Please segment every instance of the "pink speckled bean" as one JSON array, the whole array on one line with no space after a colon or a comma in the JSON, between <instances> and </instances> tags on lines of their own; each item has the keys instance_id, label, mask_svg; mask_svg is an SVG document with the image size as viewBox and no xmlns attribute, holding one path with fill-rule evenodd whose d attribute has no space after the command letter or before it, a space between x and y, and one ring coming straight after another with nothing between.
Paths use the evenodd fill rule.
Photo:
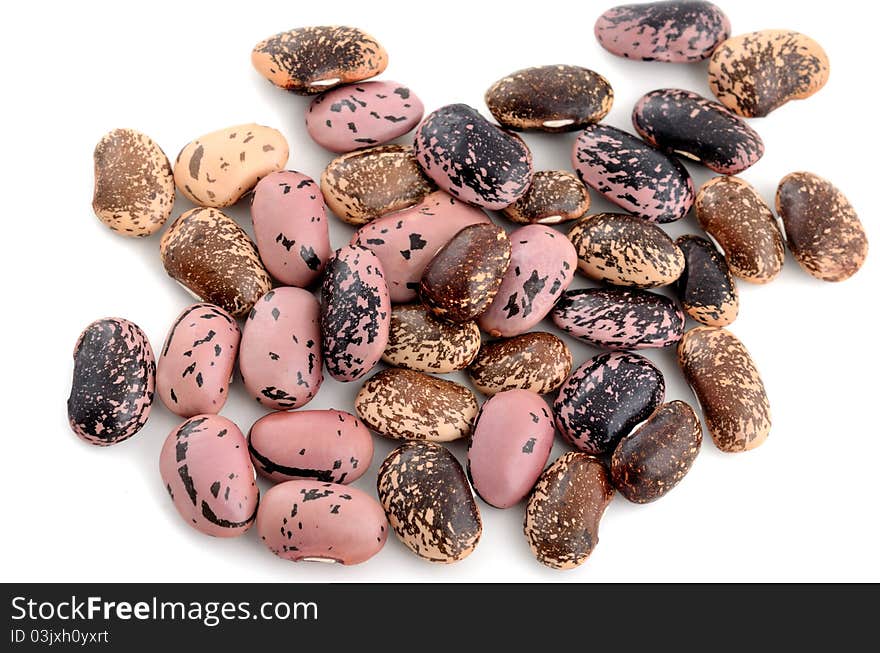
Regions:
<instances>
[{"instance_id":1,"label":"pink speckled bean","mask_svg":"<svg viewBox=\"0 0 880 653\"><path fill-rule=\"evenodd\" d=\"M623 5L612 8L603 13L596 22L594 30L597 40L606 50L620 57L646 61L679 62L693 62L708 58L719 44L729 37L731 28L729 19L715 4L701 0L668 0Z\"/></svg>"},{"instance_id":2,"label":"pink speckled bean","mask_svg":"<svg viewBox=\"0 0 880 653\"><path fill-rule=\"evenodd\" d=\"M507 508L521 501L531 490L546 464L553 444L554 424L550 410L540 396L526 390L515 389L498 393L483 403L468 450L468 472L475 490L484 501L497 508Z\"/></svg>"},{"instance_id":3,"label":"pink speckled bean","mask_svg":"<svg viewBox=\"0 0 880 653\"><path fill-rule=\"evenodd\" d=\"M300 411L271 413L256 421L249 432L249 451L257 471L263 476L275 482L299 479L308 479L345 484L360 478L368 469L373 455L373 442L369 431L356 416L337 410L306 410Z\"/></svg>"},{"instance_id":4,"label":"pink speckled bean","mask_svg":"<svg viewBox=\"0 0 880 653\"><path fill-rule=\"evenodd\" d=\"M157 365L156 389L165 406L174 413L183 417L189 417L199 414L218 414L225 404L240 341L240 330L234 319L223 309L208 303L197 303L186 308L176 319L168 335Z\"/></svg>"},{"instance_id":5,"label":"pink speckled bean","mask_svg":"<svg viewBox=\"0 0 880 653\"><path fill-rule=\"evenodd\" d=\"M381 550L387 538L387 521L382 507L373 497L354 487L311 480L293 480L276 485L265 493L257 515L257 532L267 548L281 558L295 562L303 561L335 562L350 566L366 561Z\"/></svg>"},{"instance_id":6,"label":"pink speckled bean","mask_svg":"<svg viewBox=\"0 0 880 653\"><path fill-rule=\"evenodd\" d=\"M255 472L247 452L247 442L238 427L225 417L214 415L198 415L187 420L168 435L160 453L160 471L162 479L178 513L189 525L203 533L219 537L233 537L241 535L251 527L256 516L259 499L259 491L255 482Z\"/></svg>"},{"instance_id":7,"label":"pink speckled bean","mask_svg":"<svg viewBox=\"0 0 880 653\"><path fill-rule=\"evenodd\" d=\"M306 115L307 130L314 141L332 152L343 153L369 146L384 144L408 132L415 127L422 118L424 107L422 103L409 88L392 81L371 81L339 87L318 96L311 102Z\"/></svg>"},{"instance_id":8,"label":"pink speckled bean","mask_svg":"<svg viewBox=\"0 0 880 653\"><path fill-rule=\"evenodd\" d=\"M481 329L494 336L510 337L524 333L540 322L549 312L561 294L567 289L573 278L577 263L577 254L571 242L560 233L549 227L535 224L522 227L509 234L512 251L510 263L499 290L490 306L479 318L478 322Z\"/></svg>"},{"instance_id":9,"label":"pink speckled bean","mask_svg":"<svg viewBox=\"0 0 880 653\"><path fill-rule=\"evenodd\" d=\"M384 216L365 225L354 234L350 244L364 246L373 251L379 259L385 274L391 301L395 303L412 302L418 295L419 283L424 269L438 251L461 229L472 224L490 222L488 216L481 210L458 200L442 191L437 191L430 194L418 205Z\"/></svg>"},{"instance_id":10,"label":"pink speckled bean","mask_svg":"<svg viewBox=\"0 0 880 653\"><path fill-rule=\"evenodd\" d=\"M308 176L295 171L280 171L269 174L256 185L252 197L251 212L256 243L262 262L273 277L285 285L305 288L314 283L320 275L331 252L328 227L323 197L318 184Z\"/></svg>"},{"instance_id":11,"label":"pink speckled bean","mask_svg":"<svg viewBox=\"0 0 880 653\"><path fill-rule=\"evenodd\" d=\"M662 295L635 289L589 288L565 292L551 313L554 323L565 332L598 347L614 350L620 350L664 347L679 341L682 335L685 322L683 312L673 301Z\"/></svg>"},{"instance_id":12,"label":"pink speckled bean","mask_svg":"<svg viewBox=\"0 0 880 653\"><path fill-rule=\"evenodd\" d=\"M245 388L257 401L268 408L282 410L300 407L310 401L317 393L323 380L318 304L314 296L305 289L283 287L270 291L256 302L244 326L240 349L239 365Z\"/></svg>"}]
</instances>

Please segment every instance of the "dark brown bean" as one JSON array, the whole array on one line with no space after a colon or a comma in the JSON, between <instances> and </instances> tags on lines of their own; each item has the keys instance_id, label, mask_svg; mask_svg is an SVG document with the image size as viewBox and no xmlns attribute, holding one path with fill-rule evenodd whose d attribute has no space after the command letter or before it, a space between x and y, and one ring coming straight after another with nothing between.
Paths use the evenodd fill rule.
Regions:
<instances>
[{"instance_id":1,"label":"dark brown bean","mask_svg":"<svg viewBox=\"0 0 880 653\"><path fill-rule=\"evenodd\" d=\"M808 172L796 172L788 175L780 181L776 195L776 209L784 225L788 245L795 259L806 272L819 279L829 281L843 281L857 272L865 261L868 249L867 236L855 210L843 193L827 180Z\"/></svg>"},{"instance_id":2,"label":"dark brown bean","mask_svg":"<svg viewBox=\"0 0 880 653\"><path fill-rule=\"evenodd\" d=\"M696 321L711 326L726 326L736 319L739 307L737 288L725 258L709 240L695 235L685 235L674 241L684 255L685 269L676 282L676 290L685 312Z\"/></svg>"},{"instance_id":3,"label":"dark brown bean","mask_svg":"<svg viewBox=\"0 0 880 653\"><path fill-rule=\"evenodd\" d=\"M698 398L708 430L718 448L725 452L738 452L756 448L767 439L771 426L770 409L765 389L757 369L748 352L736 336L722 328L699 326L685 333L678 346L678 362L686 379Z\"/></svg>"},{"instance_id":4,"label":"dark brown bean","mask_svg":"<svg viewBox=\"0 0 880 653\"><path fill-rule=\"evenodd\" d=\"M598 122L607 115L611 108L614 96L612 87L604 77L589 69L568 65L548 65L519 70L493 84L485 95L486 104L493 116L505 127L517 130L539 130L549 132L575 131L587 124Z\"/></svg>"},{"instance_id":5,"label":"dark brown bean","mask_svg":"<svg viewBox=\"0 0 880 653\"><path fill-rule=\"evenodd\" d=\"M674 401L663 405L638 429L621 440L615 449L611 459L611 477L615 487L628 500L637 503L648 503L661 497L678 484L690 469L700 449L702 438L702 426L693 409L683 401Z\"/></svg>"},{"instance_id":6,"label":"dark brown bean","mask_svg":"<svg viewBox=\"0 0 880 653\"><path fill-rule=\"evenodd\" d=\"M522 224L554 224L574 220L583 216L590 207L591 199L587 188L572 172L561 170L535 171L529 190L518 200L502 210L505 216L515 222Z\"/></svg>"},{"instance_id":7,"label":"dark brown bean","mask_svg":"<svg viewBox=\"0 0 880 653\"><path fill-rule=\"evenodd\" d=\"M599 541L598 532L600 519L613 496L614 491L604 465L595 458L581 452L569 452L564 454L545 470L537 482L527 504L524 522L524 531L530 547L539 562L553 568L569 570L585 562Z\"/></svg>"},{"instance_id":8,"label":"dark brown bean","mask_svg":"<svg viewBox=\"0 0 880 653\"><path fill-rule=\"evenodd\" d=\"M499 289L511 259L511 244L504 230L493 224L482 223L466 227L459 232L438 252L425 269L421 280L420 291L422 300L435 315L454 322L470 321L481 314L488 308Z\"/></svg>"}]
</instances>

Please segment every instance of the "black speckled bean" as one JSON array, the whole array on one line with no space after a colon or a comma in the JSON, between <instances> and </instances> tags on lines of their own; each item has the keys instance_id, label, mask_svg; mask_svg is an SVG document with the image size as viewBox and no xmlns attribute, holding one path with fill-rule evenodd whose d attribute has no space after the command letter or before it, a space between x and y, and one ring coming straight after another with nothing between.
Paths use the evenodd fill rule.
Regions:
<instances>
[{"instance_id":1,"label":"black speckled bean","mask_svg":"<svg viewBox=\"0 0 880 653\"><path fill-rule=\"evenodd\" d=\"M764 146L759 134L744 121L719 103L707 99L693 92L679 89L660 89L646 94L636 103L632 116L633 125L642 138L659 149L698 161L713 171L728 175L737 174L754 165L764 153Z\"/></svg>"},{"instance_id":2,"label":"black speckled bean","mask_svg":"<svg viewBox=\"0 0 880 653\"><path fill-rule=\"evenodd\" d=\"M154 397L156 367L154 353L143 331L132 322L119 318L105 318L92 323L80 335L74 349L74 366L71 390L67 403L69 424L74 432L85 441L101 446L111 445L127 439L139 431L147 421Z\"/></svg>"},{"instance_id":3,"label":"black speckled bean","mask_svg":"<svg viewBox=\"0 0 880 653\"><path fill-rule=\"evenodd\" d=\"M594 30L597 39L604 48L615 55L636 60L681 63L704 60L730 35L731 27L729 19L717 6L704 0L666 0L622 5L607 10L597 20Z\"/></svg>"},{"instance_id":4,"label":"black speckled bean","mask_svg":"<svg viewBox=\"0 0 880 653\"><path fill-rule=\"evenodd\" d=\"M687 171L680 162L625 131L605 125L589 125L576 139L572 154L573 166L583 182L600 193L608 200L629 212L654 222L666 223L675 221L685 216L693 204L695 195L692 181Z\"/></svg>"},{"instance_id":5,"label":"black speckled bean","mask_svg":"<svg viewBox=\"0 0 880 653\"><path fill-rule=\"evenodd\" d=\"M414 143L416 158L427 175L442 189L463 201L493 210L500 210L516 201L528 190L532 176L532 156L528 148L520 138L490 123L471 107L463 104L452 104L441 108L428 115L417 129Z\"/></svg>"},{"instance_id":6,"label":"black speckled bean","mask_svg":"<svg viewBox=\"0 0 880 653\"><path fill-rule=\"evenodd\" d=\"M673 301L664 296L642 290L593 288L566 291L551 313L554 323L565 332L597 347L616 350L664 347L676 342L681 338L684 326L684 315Z\"/></svg>"},{"instance_id":7,"label":"black speckled bean","mask_svg":"<svg viewBox=\"0 0 880 653\"><path fill-rule=\"evenodd\" d=\"M601 454L611 452L623 436L627 435L634 426L645 419L662 403L665 393L665 382L661 371L644 357L629 353L606 353L594 357L578 367L561 387L554 406L557 427L565 439L580 450L593 454Z\"/></svg>"},{"instance_id":8,"label":"black speckled bean","mask_svg":"<svg viewBox=\"0 0 880 653\"><path fill-rule=\"evenodd\" d=\"M387 345L390 325L390 298L381 265L373 252L361 246L347 246L340 249L327 265L321 293L321 329L323 357L330 375L337 380L347 382L359 379L369 372L380 359Z\"/></svg>"},{"instance_id":9,"label":"black speckled bean","mask_svg":"<svg viewBox=\"0 0 880 653\"><path fill-rule=\"evenodd\" d=\"M725 326L735 321L739 308L737 288L725 258L709 240L695 235L686 235L677 239L676 243L685 256L685 269L675 285L678 296L686 313L700 323L712 326Z\"/></svg>"}]
</instances>

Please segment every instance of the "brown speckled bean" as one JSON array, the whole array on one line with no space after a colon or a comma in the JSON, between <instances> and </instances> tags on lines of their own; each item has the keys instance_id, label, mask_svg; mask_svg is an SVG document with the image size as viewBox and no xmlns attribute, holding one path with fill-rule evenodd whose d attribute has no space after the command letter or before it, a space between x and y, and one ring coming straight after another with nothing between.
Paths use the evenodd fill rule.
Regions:
<instances>
[{"instance_id":1,"label":"brown speckled bean","mask_svg":"<svg viewBox=\"0 0 880 653\"><path fill-rule=\"evenodd\" d=\"M696 198L695 207L699 224L720 246L734 275L752 283L768 283L780 273L784 260L783 238L772 212L755 188L741 178L721 176L714 178L703 185Z\"/></svg>"},{"instance_id":2,"label":"brown speckled bean","mask_svg":"<svg viewBox=\"0 0 880 653\"><path fill-rule=\"evenodd\" d=\"M636 430L622 439L616 447L611 459L611 478L616 489L628 500L637 503L648 503L663 496L678 484L689 471L700 449L702 441L702 426L693 409L686 402L675 401L662 405Z\"/></svg>"},{"instance_id":3,"label":"brown speckled bean","mask_svg":"<svg viewBox=\"0 0 880 653\"><path fill-rule=\"evenodd\" d=\"M320 184L326 204L335 215L345 222L357 226L362 225L390 212L397 211L419 203L430 193L435 190L435 186L423 173L414 156L412 147L397 145L384 145L360 150L343 155L330 162L321 177Z\"/></svg>"},{"instance_id":4,"label":"brown speckled bean","mask_svg":"<svg viewBox=\"0 0 880 653\"><path fill-rule=\"evenodd\" d=\"M827 180L808 172L796 172L788 175L780 181L776 195L776 209L784 224L787 243L794 257L804 270L816 278L828 281L843 281L857 272L867 256L868 244L866 233L854 209L844 194Z\"/></svg>"},{"instance_id":5,"label":"brown speckled bean","mask_svg":"<svg viewBox=\"0 0 880 653\"><path fill-rule=\"evenodd\" d=\"M794 31L769 29L740 35L726 40L714 52L709 62L708 71L709 87L722 104L743 117L763 117L791 100L807 98L822 88L829 78L829 58L817 42L803 34Z\"/></svg>"},{"instance_id":6,"label":"brown speckled bean","mask_svg":"<svg viewBox=\"0 0 880 653\"><path fill-rule=\"evenodd\" d=\"M97 217L112 230L124 236L144 237L153 234L163 226L171 213L175 196L174 182L169 161L162 149L149 137L132 129L115 129L102 137L94 152L95 185L93 199L93 209Z\"/></svg>"},{"instance_id":7,"label":"brown speckled bean","mask_svg":"<svg viewBox=\"0 0 880 653\"><path fill-rule=\"evenodd\" d=\"M564 454L545 470L537 482L527 504L524 522L524 531L530 547L539 562L555 569L568 569L576 567L585 562L599 541L598 532L600 519L613 496L614 491L604 465L597 459L581 452L569 452Z\"/></svg>"},{"instance_id":8,"label":"brown speckled bean","mask_svg":"<svg viewBox=\"0 0 880 653\"><path fill-rule=\"evenodd\" d=\"M365 382L355 399L355 409L360 418L375 432L385 437L401 440L425 440L441 442L459 439L470 435L478 409L477 401L472 392L462 385L415 371L398 368L389 368L378 373Z\"/></svg>"},{"instance_id":9,"label":"brown speckled bean","mask_svg":"<svg viewBox=\"0 0 880 653\"><path fill-rule=\"evenodd\" d=\"M587 188L572 172L561 170L550 170L534 172L530 187L520 199L501 210L503 214L512 221L522 224L556 224L577 219L583 216L590 207L591 199Z\"/></svg>"},{"instance_id":10,"label":"brown speckled bean","mask_svg":"<svg viewBox=\"0 0 880 653\"><path fill-rule=\"evenodd\" d=\"M765 441L770 431L771 423L769 402L760 376L747 350L735 335L722 328L699 326L685 333L678 346L678 361L686 379L698 398L708 430L718 448L725 452L739 452L755 448Z\"/></svg>"},{"instance_id":11,"label":"brown speckled bean","mask_svg":"<svg viewBox=\"0 0 880 653\"><path fill-rule=\"evenodd\" d=\"M614 96L611 86L604 77L589 69L570 65L548 65L519 70L495 82L485 94L486 104L492 114L501 125L514 130L539 130L549 132L574 131L587 124L598 122L607 115L611 108Z\"/></svg>"},{"instance_id":12,"label":"brown speckled bean","mask_svg":"<svg viewBox=\"0 0 880 653\"><path fill-rule=\"evenodd\" d=\"M424 270L420 285L420 295L422 300L436 316L455 322L464 322L472 320L481 314L488 308L499 289L511 259L511 243L505 231L494 224L473 224L459 231L435 256Z\"/></svg>"},{"instance_id":13,"label":"brown speckled bean","mask_svg":"<svg viewBox=\"0 0 880 653\"><path fill-rule=\"evenodd\" d=\"M217 305L236 317L245 316L260 297L271 289L272 282L260 259L255 246L246 233L235 221L218 210L211 208L196 208L184 213L176 219L163 235L160 244L161 257L167 273L198 299Z\"/></svg>"},{"instance_id":14,"label":"brown speckled bean","mask_svg":"<svg viewBox=\"0 0 880 653\"><path fill-rule=\"evenodd\" d=\"M450 563L462 560L473 552L482 534L482 524L480 513L461 465L449 450L440 445L428 442L411 442L402 445L390 453L379 469L377 483L379 498L391 525L400 540L417 555L431 562Z\"/></svg>"},{"instance_id":15,"label":"brown speckled bean","mask_svg":"<svg viewBox=\"0 0 880 653\"><path fill-rule=\"evenodd\" d=\"M615 213L601 213L584 218L572 227L568 235L577 252L579 268L588 278L617 285L644 288L652 288L672 283L681 275L685 262L682 253L665 232L658 226L638 217Z\"/></svg>"},{"instance_id":16,"label":"brown speckled bean","mask_svg":"<svg viewBox=\"0 0 880 653\"><path fill-rule=\"evenodd\" d=\"M353 83L378 75L388 66L388 55L384 48L371 36L358 28L342 26L317 26L300 28L276 34L257 44L252 51L252 63L258 72L278 87L303 95L320 93L341 84Z\"/></svg>"},{"instance_id":17,"label":"brown speckled bean","mask_svg":"<svg viewBox=\"0 0 880 653\"><path fill-rule=\"evenodd\" d=\"M560 387L571 372L573 355L563 341L554 335L544 332L529 332L521 335L484 344L467 372L478 391L490 396L506 390L522 389L541 394L553 392Z\"/></svg>"},{"instance_id":18,"label":"brown speckled bean","mask_svg":"<svg viewBox=\"0 0 880 653\"><path fill-rule=\"evenodd\" d=\"M388 343L382 358L391 365L428 373L444 374L467 367L480 350L481 340L479 327L473 322L456 324L436 319L423 304L395 305L392 310Z\"/></svg>"}]
</instances>

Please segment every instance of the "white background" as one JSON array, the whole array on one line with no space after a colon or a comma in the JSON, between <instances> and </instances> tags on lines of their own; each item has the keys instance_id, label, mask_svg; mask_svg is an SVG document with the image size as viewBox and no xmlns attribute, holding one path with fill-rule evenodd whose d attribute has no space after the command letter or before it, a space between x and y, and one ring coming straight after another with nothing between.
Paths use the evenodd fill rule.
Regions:
<instances>
[{"instance_id":1,"label":"white background","mask_svg":"<svg viewBox=\"0 0 880 653\"><path fill-rule=\"evenodd\" d=\"M809 278L788 256L782 275L767 287L740 283L741 315L732 327L759 365L771 402L774 422L769 440L756 451L735 455L719 453L708 438L691 472L676 489L656 503L638 507L616 496L600 525L601 541L588 562L575 571L555 572L534 562L521 531L522 505L501 512L480 503L485 532L474 554L454 566L434 566L414 556L392 536L378 556L357 567L286 563L265 550L253 532L234 540L212 539L191 529L178 517L160 482L157 459L165 435L179 422L157 399L147 426L135 438L111 448L98 448L79 441L67 427L65 406L72 368L72 348L80 330L96 318L121 315L141 325L158 351L173 320L191 299L166 276L158 255L159 236L139 241L118 237L91 214L92 150L102 134L116 127L133 127L152 136L172 159L188 141L214 129L251 121L280 128L291 144L289 167L318 178L331 156L309 140L302 120L308 100L276 90L250 67L250 48L269 34L303 25L340 23L361 26L380 40L391 54L384 78L408 84L430 109L461 101L485 110L482 95L491 82L523 66L560 63L587 65L609 78L617 97L606 123L630 130L629 114L639 95L659 87L683 87L708 95L704 64L680 65L642 63L615 58L600 48L591 33L594 20L614 0L517 4L444 0L441 4L350 2L250 2L28 3L5 15L1 45L4 70L2 168L5 201L2 509L1 580L146 581L679 581L880 580L877 463L879 458L877 314L880 235L876 218L877 156L875 85L876 10L861 2L810 3L727 1L734 34L765 28L792 28L808 33L825 47L831 60L831 80L821 92L752 122L766 143L766 156L744 175L771 202L779 178L802 168L827 177L843 189L862 216L874 249L859 274L839 285ZM537 169L569 168L573 135L527 135ZM681 379L672 349L646 353L666 374L669 399L694 400ZM224 412L245 431L264 412L236 384ZM341 385L328 379L310 408L351 408L359 383ZM356 485L374 494L375 469L394 444L377 437L373 467ZM332 218L333 246L347 242L351 228ZM672 236L698 230L692 215L667 229ZM577 365L598 352L569 339ZM228 212L251 231L245 202ZM688 164L698 186L710 177L707 170ZM594 195L593 212L612 208ZM175 216L190 206L179 198ZM463 460L465 446L451 446ZM558 441L552 457L566 450Z\"/></svg>"}]
</instances>

